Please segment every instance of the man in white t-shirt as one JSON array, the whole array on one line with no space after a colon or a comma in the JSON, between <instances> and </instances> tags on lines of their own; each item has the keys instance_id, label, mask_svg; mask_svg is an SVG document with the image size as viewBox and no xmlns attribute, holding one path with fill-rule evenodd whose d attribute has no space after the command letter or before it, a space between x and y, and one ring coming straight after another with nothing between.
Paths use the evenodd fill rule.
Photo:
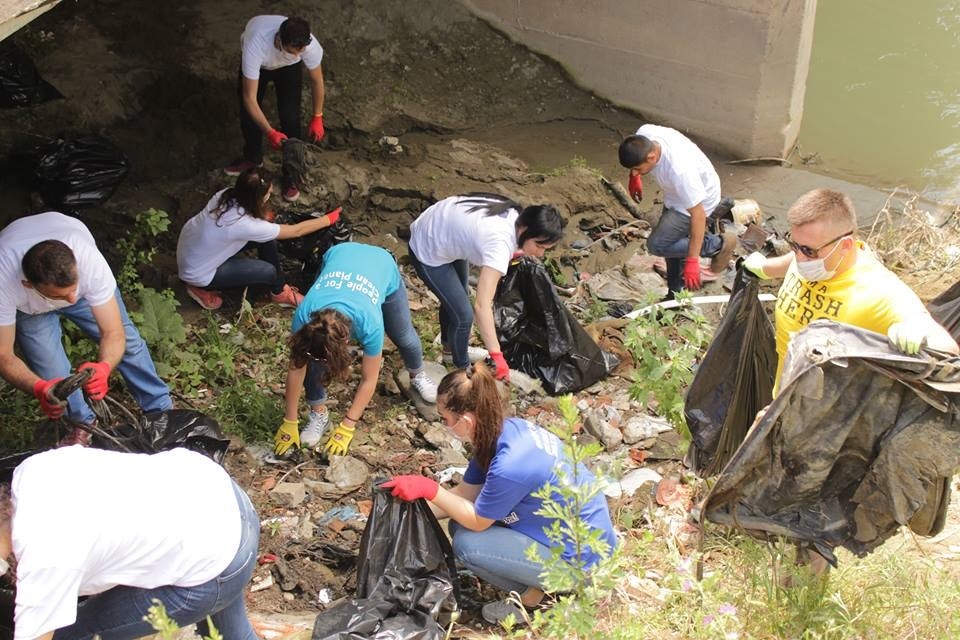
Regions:
<instances>
[{"instance_id":1,"label":"man in white t-shirt","mask_svg":"<svg viewBox=\"0 0 960 640\"><path fill-rule=\"evenodd\" d=\"M172 407L168 386L160 380L146 345L129 318L112 272L89 231L80 221L56 212L47 212L15 220L0 232L0 376L14 387L35 394L45 415L52 419L60 418L65 410L50 393L56 383L70 373L71 367L61 341L61 316L69 319L99 344L98 360L81 364L77 370L89 369L93 373L83 388L92 399L101 399L107 394L109 376L114 367L119 370L132 394L145 412L162 411ZM66 415L75 423L86 425L93 423L95 417L79 389L67 401ZM89 441L89 432L76 427L66 443ZM15 344L21 356L14 352Z\"/></svg>"},{"instance_id":2,"label":"man in white t-shirt","mask_svg":"<svg viewBox=\"0 0 960 640\"><path fill-rule=\"evenodd\" d=\"M203 638L211 635L205 617L210 616L221 637L231 640L256 640L246 612L243 594L256 565L260 521L246 493L234 483L224 469L200 453L180 448L152 455L124 453L72 446L43 452L28 458L15 469L12 483L0 485L0 560L16 560L15 640L62 638L141 638L155 633L143 616L155 599L162 601L168 615L181 626L196 624ZM77 500L76 492L64 489L80 484L84 490L84 500Z\"/></svg>"},{"instance_id":3,"label":"man in white t-shirt","mask_svg":"<svg viewBox=\"0 0 960 640\"><path fill-rule=\"evenodd\" d=\"M245 142L242 156L225 169L227 175L238 175L248 168L261 165L263 156L262 141L264 134L272 148L280 150L282 141L288 138L301 138L301 114L302 66L307 68L311 84L313 100L313 114L308 129L311 139L319 143L325 132L323 123L324 81L321 65L323 49L311 32L308 23L301 18L272 15L261 15L250 19L241 37L241 64L238 87L240 102L241 128ZM280 129L274 129L260 107L269 82L274 83ZM289 175L283 175L282 196L286 201L294 201L299 198L299 187Z\"/></svg>"},{"instance_id":4,"label":"man in white t-shirt","mask_svg":"<svg viewBox=\"0 0 960 640\"><path fill-rule=\"evenodd\" d=\"M657 225L647 240L647 247L650 254L665 257L667 266L668 300L684 287L696 291L701 285L699 257L712 257L711 270L718 273L727 267L736 245L737 236L729 232L719 235L707 232L707 218L721 202L721 191L719 178L709 159L695 144L680 132L668 127L647 124L640 127L635 134L626 138L619 147L619 163L630 170L629 187L630 195L636 200L642 197L642 176L650 173L664 191L663 210Z\"/></svg>"}]
</instances>

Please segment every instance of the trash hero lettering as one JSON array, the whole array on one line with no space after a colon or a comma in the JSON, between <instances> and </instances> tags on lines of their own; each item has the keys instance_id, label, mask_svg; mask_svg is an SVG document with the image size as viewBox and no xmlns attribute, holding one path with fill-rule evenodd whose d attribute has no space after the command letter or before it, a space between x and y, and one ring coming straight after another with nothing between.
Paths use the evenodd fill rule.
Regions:
<instances>
[{"instance_id":1,"label":"trash hero lettering","mask_svg":"<svg viewBox=\"0 0 960 640\"><path fill-rule=\"evenodd\" d=\"M334 271L322 275L315 286L319 289L330 289L339 290L344 288L367 296L373 305L378 304L381 296L379 289L365 276L351 272L338 271Z\"/></svg>"},{"instance_id":2,"label":"trash hero lettering","mask_svg":"<svg viewBox=\"0 0 960 640\"><path fill-rule=\"evenodd\" d=\"M838 319L844 303L827 295L828 288L825 284L808 282L791 273L787 277L779 292L777 302L777 309L786 316L796 321L799 325L803 326L815 319L825 318L834 320Z\"/></svg>"}]
</instances>

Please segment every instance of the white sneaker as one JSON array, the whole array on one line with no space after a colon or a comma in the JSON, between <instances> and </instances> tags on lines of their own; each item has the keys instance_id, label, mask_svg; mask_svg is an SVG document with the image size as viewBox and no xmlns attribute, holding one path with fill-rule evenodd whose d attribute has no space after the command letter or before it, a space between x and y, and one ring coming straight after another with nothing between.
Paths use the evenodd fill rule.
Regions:
<instances>
[{"instance_id":1,"label":"white sneaker","mask_svg":"<svg viewBox=\"0 0 960 640\"><path fill-rule=\"evenodd\" d=\"M423 400L432 404L436 402L437 396L437 386L424 370L411 379L411 384L415 390L419 393Z\"/></svg>"},{"instance_id":2,"label":"white sneaker","mask_svg":"<svg viewBox=\"0 0 960 640\"><path fill-rule=\"evenodd\" d=\"M481 347L469 346L467 349L469 362L474 363L486 359L489 355L489 351ZM445 351L442 355L442 361L444 365L452 365L453 363L452 354Z\"/></svg>"},{"instance_id":3,"label":"white sneaker","mask_svg":"<svg viewBox=\"0 0 960 640\"><path fill-rule=\"evenodd\" d=\"M300 432L300 443L302 448L311 448L319 444L329 427L329 413L326 409L319 412L315 411L311 411L306 425Z\"/></svg>"}]
</instances>

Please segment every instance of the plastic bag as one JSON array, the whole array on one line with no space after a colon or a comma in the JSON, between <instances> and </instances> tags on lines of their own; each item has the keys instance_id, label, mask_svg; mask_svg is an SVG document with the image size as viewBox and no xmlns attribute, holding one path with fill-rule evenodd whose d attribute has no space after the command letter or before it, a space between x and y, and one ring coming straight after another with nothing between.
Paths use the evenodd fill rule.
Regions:
<instances>
[{"instance_id":1,"label":"plastic bag","mask_svg":"<svg viewBox=\"0 0 960 640\"><path fill-rule=\"evenodd\" d=\"M148 414L140 419L139 424L133 425L128 421L109 429L103 429L101 433L95 433L92 440L92 446L103 449L139 453L155 453L181 447L198 452L221 464L228 448L229 442L215 419L198 411L181 409L173 409L165 411Z\"/></svg>"},{"instance_id":2,"label":"plastic bag","mask_svg":"<svg viewBox=\"0 0 960 640\"><path fill-rule=\"evenodd\" d=\"M578 391L604 379L618 364L617 357L601 350L559 298L543 264L527 257L511 264L507 274L499 282L494 301L494 317L503 354L510 367L539 378L548 394L557 395Z\"/></svg>"},{"instance_id":3,"label":"plastic bag","mask_svg":"<svg viewBox=\"0 0 960 640\"><path fill-rule=\"evenodd\" d=\"M960 281L959 281L932 300L927 306L929 311L935 320L941 324L951 335L956 341L960 341Z\"/></svg>"},{"instance_id":4,"label":"plastic bag","mask_svg":"<svg viewBox=\"0 0 960 640\"><path fill-rule=\"evenodd\" d=\"M360 543L356 597L318 615L313 629L312 640L341 640L367 638L398 640L441 640L444 636L444 630L437 621L441 614L448 615L458 610L458 586L451 546L446 536L424 500L404 502L390 496L388 491L374 488L373 506Z\"/></svg>"},{"instance_id":5,"label":"plastic bag","mask_svg":"<svg viewBox=\"0 0 960 640\"><path fill-rule=\"evenodd\" d=\"M89 136L70 139L55 139L37 148L35 152L37 157L34 177L37 189L48 206L79 206L99 203L107 199L126 175L129 165L127 158L116 146L99 137Z\"/></svg>"},{"instance_id":6,"label":"plastic bag","mask_svg":"<svg viewBox=\"0 0 960 640\"><path fill-rule=\"evenodd\" d=\"M924 350L912 357L893 349L884 335L820 319L792 338L784 363L779 394L722 471L702 508L707 520L737 527L759 536L779 535L812 547L834 564L833 547L842 546L863 556L906 525L920 535L936 535L943 527L950 494L950 480L960 463L960 358Z\"/></svg>"},{"instance_id":7,"label":"plastic bag","mask_svg":"<svg viewBox=\"0 0 960 640\"><path fill-rule=\"evenodd\" d=\"M304 236L280 241L278 245L285 271L296 285L305 291L312 285L319 273L326 251L334 245L350 241L352 237L352 229L346 218L342 216L334 225ZM319 213L303 213L291 211L280 211L273 221L278 224L295 224L323 214Z\"/></svg>"},{"instance_id":8,"label":"plastic bag","mask_svg":"<svg viewBox=\"0 0 960 640\"><path fill-rule=\"evenodd\" d=\"M742 442L758 411L771 402L777 359L773 328L758 298L758 279L739 268L729 304L687 393L684 412L692 438L687 460L697 473L705 477L720 471Z\"/></svg>"},{"instance_id":9,"label":"plastic bag","mask_svg":"<svg viewBox=\"0 0 960 640\"><path fill-rule=\"evenodd\" d=\"M0 107L11 108L43 103L51 100L64 98L58 90L41 78L29 56L22 49L11 43L4 43L0 48Z\"/></svg>"}]
</instances>

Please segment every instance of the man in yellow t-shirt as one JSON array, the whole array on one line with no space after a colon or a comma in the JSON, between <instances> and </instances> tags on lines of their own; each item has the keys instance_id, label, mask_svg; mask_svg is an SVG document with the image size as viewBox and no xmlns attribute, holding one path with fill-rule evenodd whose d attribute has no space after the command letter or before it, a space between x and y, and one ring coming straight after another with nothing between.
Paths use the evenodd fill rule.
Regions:
<instances>
[{"instance_id":1,"label":"man in yellow t-shirt","mask_svg":"<svg viewBox=\"0 0 960 640\"><path fill-rule=\"evenodd\" d=\"M767 258L759 253L750 254L743 266L762 279L783 277L784 281L778 293L775 312L776 342L778 357L775 391L778 390L783 361L790 338L814 320L827 319L885 334L897 348L906 353L916 353L924 342L933 349L956 354L959 347L946 330L933 319L915 293L893 273L885 268L865 244L857 239L856 215L851 199L840 192L827 189L816 189L801 196L788 211L787 218L791 226L789 240L793 252L774 258Z\"/></svg>"}]
</instances>

